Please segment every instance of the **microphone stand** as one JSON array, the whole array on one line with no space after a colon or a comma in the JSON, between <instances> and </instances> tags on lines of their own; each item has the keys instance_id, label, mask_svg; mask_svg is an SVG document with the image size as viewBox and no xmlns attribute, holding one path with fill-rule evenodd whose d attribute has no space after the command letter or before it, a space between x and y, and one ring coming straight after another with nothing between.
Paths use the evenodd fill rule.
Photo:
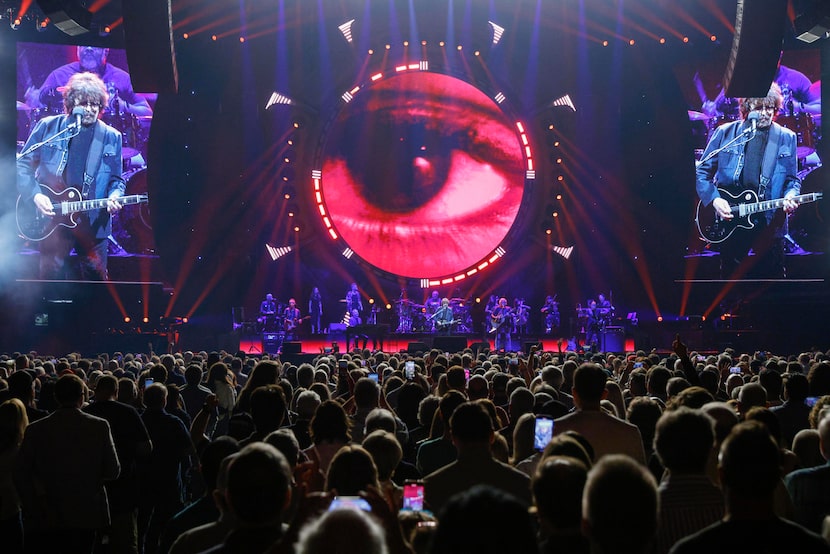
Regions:
<instances>
[{"instance_id":1,"label":"microphone stand","mask_svg":"<svg viewBox=\"0 0 830 554\"><path fill-rule=\"evenodd\" d=\"M63 129L40 142L33 144L21 152L16 155L16 159L20 159L21 157L25 156L47 144L48 144L56 140L68 132L75 132L67 138L72 138L80 133L80 128L75 126L73 121Z\"/></svg>"},{"instance_id":2,"label":"microphone stand","mask_svg":"<svg viewBox=\"0 0 830 554\"><path fill-rule=\"evenodd\" d=\"M745 144L754 138L757 131L751 128L749 129L745 129L731 140L722 146L712 151L706 156L696 162L696 167L697 167L710 160L724 150L734 145L741 145ZM743 142L738 142L746 137L746 134L750 136Z\"/></svg>"}]
</instances>

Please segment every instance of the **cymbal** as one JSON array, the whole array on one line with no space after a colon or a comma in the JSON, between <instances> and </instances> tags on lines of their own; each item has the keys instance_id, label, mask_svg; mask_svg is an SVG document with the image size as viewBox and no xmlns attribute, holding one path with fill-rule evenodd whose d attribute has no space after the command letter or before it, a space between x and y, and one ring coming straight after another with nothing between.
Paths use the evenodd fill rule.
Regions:
<instances>
[{"instance_id":1,"label":"cymbal","mask_svg":"<svg viewBox=\"0 0 830 554\"><path fill-rule=\"evenodd\" d=\"M691 121L696 121L707 120L711 117L704 113L691 110L688 110L688 116Z\"/></svg>"},{"instance_id":2,"label":"cymbal","mask_svg":"<svg viewBox=\"0 0 830 554\"><path fill-rule=\"evenodd\" d=\"M26 104L22 102L18 101L16 101L16 110L19 111L30 111L32 108Z\"/></svg>"}]
</instances>

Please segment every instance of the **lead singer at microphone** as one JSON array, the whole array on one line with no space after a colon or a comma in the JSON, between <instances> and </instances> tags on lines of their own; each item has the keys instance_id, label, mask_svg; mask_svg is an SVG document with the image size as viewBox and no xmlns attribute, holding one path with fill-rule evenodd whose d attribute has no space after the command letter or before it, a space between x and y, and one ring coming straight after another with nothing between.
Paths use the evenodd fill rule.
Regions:
<instances>
[{"instance_id":1,"label":"lead singer at microphone","mask_svg":"<svg viewBox=\"0 0 830 554\"><path fill-rule=\"evenodd\" d=\"M108 102L107 88L99 77L91 73L77 73L70 78L63 91L65 115L46 117L37 122L23 149L26 153L37 144L55 136L51 141L17 159L17 183L20 196L18 214L23 214L29 207L34 215L35 210L47 218L43 227L39 224L28 229L29 237L55 229L47 237L38 242L40 249L40 278L45 279L63 279L76 277L69 266L70 253L74 247L77 256L80 278L88 280L104 280L108 279L107 264L108 238L111 234L111 214L122 208L119 199L125 192L125 182L122 176L122 134L98 119L102 109ZM68 217L55 213L54 205L61 201L93 200L108 198L105 208L75 213L76 227L72 228ZM71 187L80 192L81 198L74 198L60 193Z\"/></svg>"},{"instance_id":2,"label":"lead singer at microphone","mask_svg":"<svg viewBox=\"0 0 830 554\"><path fill-rule=\"evenodd\" d=\"M791 213L799 206L794 199L800 192L801 183L797 175L797 142L795 133L775 123L774 118L782 106L783 98L778 85L773 83L767 96L762 98L745 98L740 100L741 119L721 126L714 130L696 171L696 191L702 205L700 210L712 209L727 229L735 228L730 237L719 244L722 278L734 279L748 277L785 277L783 245L784 212ZM730 208L738 203L745 203L745 191L752 191L758 195L759 201L784 199L783 210L765 211L751 216L752 229L746 230L736 225L747 223L740 216L733 213ZM754 254L751 260L747 255L751 248Z\"/></svg>"}]
</instances>

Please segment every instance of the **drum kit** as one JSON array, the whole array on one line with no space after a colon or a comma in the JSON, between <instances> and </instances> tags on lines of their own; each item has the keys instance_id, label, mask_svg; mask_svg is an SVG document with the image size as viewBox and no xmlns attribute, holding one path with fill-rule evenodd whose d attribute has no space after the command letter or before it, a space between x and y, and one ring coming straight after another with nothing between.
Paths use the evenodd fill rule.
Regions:
<instances>
[{"instance_id":1,"label":"drum kit","mask_svg":"<svg viewBox=\"0 0 830 554\"><path fill-rule=\"evenodd\" d=\"M395 332L403 334L414 333L433 333L437 331L434 320L429 318L430 314L427 305L414 302L404 298L395 301L398 320L398 325ZM472 320L468 300L461 298L450 298L450 304L454 319L461 321L454 326L454 332L461 333L468 333L472 328Z\"/></svg>"},{"instance_id":2,"label":"drum kit","mask_svg":"<svg viewBox=\"0 0 830 554\"><path fill-rule=\"evenodd\" d=\"M774 121L795 133L797 138L797 156L800 165L804 165L806 158L816 151L816 145L820 138L820 127L809 113L784 109ZM692 128L692 134L695 146L695 156L697 160L701 159L704 149L715 130L722 125L738 120L740 116L739 111L732 110L713 116L700 112L689 110L688 115Z\"/></svg>"},{"instance_id":3,"label":"drum kit","mask_svg":"<svg viewBox=\"0 0 830 554\"><path fill-rule=\"evenodd\" d=\"M122 133L122 157L123 171L122 176L126 182L127 194L147 194L146 162L147 144L152 116L137 116L123 109L125 103L119 96L117 88L111 83L107 84L110 100L101 115L101 120ZM128 206L113 215L113 232L111 239L110 255L128 254L155 254L155 249L148 202L137 205ZM42 91L40 98L42 106L34 107L20 101L15 102L18 115L18 134L17 151L21 152L25 140L38 121L44 117L64 114L63 91L59 88Z\"/></svg>"}]
</instances>

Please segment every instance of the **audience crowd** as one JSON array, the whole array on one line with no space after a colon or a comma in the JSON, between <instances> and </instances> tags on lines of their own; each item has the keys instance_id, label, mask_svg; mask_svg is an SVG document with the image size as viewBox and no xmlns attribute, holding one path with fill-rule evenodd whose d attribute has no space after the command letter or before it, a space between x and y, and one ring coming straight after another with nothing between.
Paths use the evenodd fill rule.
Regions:
<instances>
[{"instance_id":1,"label":"audience crowd","mask_svg":"<svg viewBox=\"0 0 830 554\"><path fill-rule=\"evenodd\" d=\"M670 350L626 354L530 351L526 354L483 351L396 353L362 351L302 356L302 363L240 352L118 353L87 357L75 353L59 358L35 353L0 355L0 551L7 553L311 553L400 554L575 553L632 554L768 552L830 552L830 353L815 351L789 355L690 352L678 336Z\"/></svg>"}]
</instances>

